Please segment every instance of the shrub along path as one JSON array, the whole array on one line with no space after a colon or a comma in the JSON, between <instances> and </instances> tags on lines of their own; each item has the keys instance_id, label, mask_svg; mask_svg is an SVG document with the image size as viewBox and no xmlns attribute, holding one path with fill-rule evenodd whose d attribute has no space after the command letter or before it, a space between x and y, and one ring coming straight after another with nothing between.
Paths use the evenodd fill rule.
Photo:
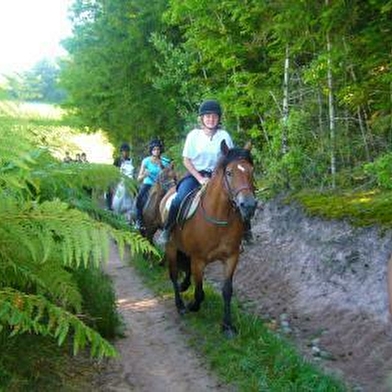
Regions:
<instances>
[{"instance_id":1,"label":"shrub along path","mask_svg":"<svg viewBox=\"0 0 392 392\"><path fill-rule=\"evenodd\" d=\"M171 303L155 295L147 288L143 284L133 268L120 260L116 247L113 244L110 260L107 266L107 272L113 278L119 310L125 323L125 337L117 340L115 345L119 353L119 357L108 361L107 366L102 366L96 381L97 390L108 392L113 391L163 392L202 391L227 391L234 390L222 385L208 370L200 357L191 348L187 346L185 333L182 329L180 319Z\"/></svg>"}]
</instances>

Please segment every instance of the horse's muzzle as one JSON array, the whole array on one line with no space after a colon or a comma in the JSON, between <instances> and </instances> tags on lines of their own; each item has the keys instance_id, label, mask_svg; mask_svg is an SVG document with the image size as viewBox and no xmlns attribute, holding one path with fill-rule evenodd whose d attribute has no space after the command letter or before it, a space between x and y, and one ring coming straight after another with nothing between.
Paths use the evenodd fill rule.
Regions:
<instances>
[{"instance_id":1,"label":"horse's muzzle","mask_svg":"<svg viewBox=\"0 0 392 392\"><path fill-rule=\"evenodd\" d=\"M249 220L254 216L257 206L257 201L253 194L240 194L238 198L238 201L237 205L240 211L243 220Z\"/></svg>"}]
</instances>

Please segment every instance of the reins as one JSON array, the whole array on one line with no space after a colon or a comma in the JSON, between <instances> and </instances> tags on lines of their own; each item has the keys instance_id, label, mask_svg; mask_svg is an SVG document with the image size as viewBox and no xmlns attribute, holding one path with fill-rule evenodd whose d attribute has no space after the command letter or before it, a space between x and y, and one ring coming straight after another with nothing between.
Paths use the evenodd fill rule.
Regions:
<instances>
[{"instance_id":1,"label":"reins","mask_svg":"<svg viewBox=\"0 0 392 392\"><path fill-rule=\"evenodd\" d=\"M204 207L203 201L205 197L201 197L200 202L200 206L203 213L203 215L204 219L210 223L215 224L215 225L224 227L229 225L230 221L226 220L220 220L212 217L208 215Z\"/></svg>"}]
</instances>

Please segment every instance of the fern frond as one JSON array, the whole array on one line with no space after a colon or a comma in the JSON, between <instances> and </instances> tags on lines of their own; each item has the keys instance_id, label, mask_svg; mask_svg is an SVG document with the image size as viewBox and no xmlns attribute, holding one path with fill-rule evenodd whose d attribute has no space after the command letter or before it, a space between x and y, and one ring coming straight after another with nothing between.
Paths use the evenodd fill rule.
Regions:
<instances>
[{"instance_id":1,"label":"fern frond","mask_svg":"<svg viewBox=\"0 0 392 392\"><path fill-rule=\"evenodd\" d=\"M72 332L73 346L74 355L81 349L90 345L91 355L96 357L111 356L116 356L116 351L112 346L96 332L87 326L80 320L76 316L53 304L45 298L39 295L28 295L22 292L12 289L0 289L0 327L9 326L12 331L11 335L14 335L28 332L43 335L50 335L56 339L59 345L63 344L67 336Z\"/></svg>"},{"instance_id":2,"label":"fern frond","mask_svg":"<svg viewBox=\"0 0 392 392\"><path fill-rule=\"evenodd\" d=\"M31 142L26 136L26 131L24 127L20 126L15 126L14 121L7 121L3 117L1 122L0 143L0 167L6 166L9 162L15 162L16 167L18 165L18 161L22 160L22 157L29 154L30 151L35 148Z\"/></svg>"},{"instance_id":3,"label":"fern frond","mask_svg":"<svg viewBox=\"0 0 392 392\"><path fill-rule=\"evenodd\" d=\"M121 177L118 170L111 165L95 165L63 164L50 155L51 147L42 148L51 133L42 134L36 125L30 126L26 119L9 121L2 116L0 135L0 243L0 326L11 327L14 334L27 332L53 336L61 344L68 335L73 336L74 352L89 343L93 354L110 355L114 354L113 348L72 313L79 313L82 306L82 295L72 271L82 266L87 268L96 267L108 259L110 244L113 240L117 243L122 257L127 246L134 252L158 254L154 247L137 233L129 231L129 227L111 214L101 210L91 201L86 200L86 187L100 192L117 183ZM135 191L136 183L127 179L126 184Z\"/></svg>"},{"instance_id":4,"label":"fern frond","mask_svg":"<svg viewBox=\"0 0 392 392\"><path fill-rule=\"evenodd\" d=\"M91 217L96 220L109 225L119 230L129 231L130 227L124 216L116 214L112 211L104 209L95 201L90 198L80 198L78 199L74 199L69 201L70 206L76 208L81 211L85 212Z\"/></svg>"},{"instance_id":5,"label":"fern frond","mask_svg":"<svg viewBox=\"0 0 392 392\"><path fill-rule=\"evenodd\" d=\"M68 200L73 196L78 198L83 193L85 188L89 188L102 193L115 184L120 180L120 174L117 168L112 165L98 164L67 164L58 162L54 162L44 166L40 166L36 168L32 168L31 176L32 180L39 185L39 197L43 200L51 200L54 198L59 198L63 200Z\"/></svg>"},{"instance_id":6,"label":"fern frond","mask_svg":"<svg viewBox=\"0 0 392 392\"><path fill-rule=\"evenodd\" d=\"M12 287L26 292L35 293L43 295L58 305L65 308L76 312L80 312L82 307L82 297L79 291L78 286L74 280L72 273L68 271L56 260L49 260L44 263L36 263L31 259L24 260L19 258L17 262L2 259L0 262L2 277L0 284L0 288L5 287Z\"/></svg>"},{"instance_id":7,"label":"fern frond","mask_svg":"<svg viewBox=\"0 0 392 392\"><path fill-rule=\"evenodd\" d=\"M58 252L60 247L64 264L77 266L82 263L86 265L91 262L97 265L108 258L109 240L113 239L117 242L129 245L133 251L142 252L157 252L152 246L138 234L117 230L101 222L95 221L85 213L71 208L65 203L58 200L39 204L32 202L19 205L9 200L0 207L0 231L2 240L11 245L0 251L7 252L19 251L20 243L24 246L26 252L30 253L31 257L40 262L52 256L54 252ZM36 248L37 240L40 240L40 248Z\"/></svg>"}]
</instances>

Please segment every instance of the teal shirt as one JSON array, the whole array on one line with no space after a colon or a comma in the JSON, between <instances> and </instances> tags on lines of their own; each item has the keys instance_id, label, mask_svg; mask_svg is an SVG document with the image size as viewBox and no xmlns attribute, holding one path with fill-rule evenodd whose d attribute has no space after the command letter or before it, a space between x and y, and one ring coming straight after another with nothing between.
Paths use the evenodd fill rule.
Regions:
<instances>
[{"instance_id":1,"label":"teal shirt","mask_svg":"<svg viewBox=\"0 0 392 392\"><path fill-rule=\"evenodd\" d=\"M149 175L143 179L143 184L153 185L157 180L158 176L162 169L161 168L158 164L153 163L151 158L150 156L143 159L142 164L149 173ZM165 157L161 157L161 160L163 167L167 167L170 163L169 159Z\"/></svg>"}]
</instances>

